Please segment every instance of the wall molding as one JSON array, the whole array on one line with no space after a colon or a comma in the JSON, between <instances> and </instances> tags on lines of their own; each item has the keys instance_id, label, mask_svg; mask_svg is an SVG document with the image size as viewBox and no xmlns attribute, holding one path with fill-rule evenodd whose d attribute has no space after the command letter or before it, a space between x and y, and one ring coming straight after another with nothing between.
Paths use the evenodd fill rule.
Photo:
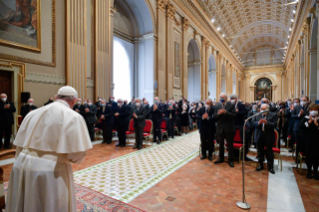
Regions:
<instances>
[{"instance_id":1,"label":"wall molding","mask_svg":"<svg viewBox=\"0 0 319 212\"><path fill-rule=\"evenodd\" d=\"M61 85L65 85L66 83L66 78L64 77L52 75L41 74L35 73L26 73L25 83L26 82L39 83L48 84Z\"/></svg>"}]
</instances>

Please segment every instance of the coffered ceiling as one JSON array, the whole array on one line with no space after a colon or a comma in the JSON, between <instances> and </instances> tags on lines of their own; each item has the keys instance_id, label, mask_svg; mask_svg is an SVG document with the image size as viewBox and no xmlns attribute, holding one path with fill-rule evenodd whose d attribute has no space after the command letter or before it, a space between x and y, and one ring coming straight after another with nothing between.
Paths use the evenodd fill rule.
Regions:
<instances>
[{"instance_id":1,"label":"coffered ceiling","mask_svg":"<svg viewBox=\"0 0 319 212\"><path fill-rule=\"evenodd\" d=\"M256 48L267 45L279 50L283 53L289 41L289 36L293 27L295 17L295 13L298 4L298 0L196 0L210 19L220 32L226 41L237 55L243 63L247 54Z\"/></svg>"}]
</instances>

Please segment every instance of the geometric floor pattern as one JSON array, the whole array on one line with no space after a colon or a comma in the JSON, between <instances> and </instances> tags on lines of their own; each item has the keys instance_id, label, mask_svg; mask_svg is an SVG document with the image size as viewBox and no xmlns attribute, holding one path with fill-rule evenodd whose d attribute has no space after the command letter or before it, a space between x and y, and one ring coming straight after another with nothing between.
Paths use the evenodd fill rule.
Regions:
<instances>
[{"instance_id":1,"label":"geometric floor pattern","mask_svg":"<svg viewBox=\"0 0 319 212\"><path fill-rule=\"evenodd\" d=\"M74 177L75 183L82 185L106 195L124 202L128 202L147 190L198 155L200 140L198 131L164 142L160 145L155 145L102 163L79 171L74 173Z\"/></svg>"}]
</instances>

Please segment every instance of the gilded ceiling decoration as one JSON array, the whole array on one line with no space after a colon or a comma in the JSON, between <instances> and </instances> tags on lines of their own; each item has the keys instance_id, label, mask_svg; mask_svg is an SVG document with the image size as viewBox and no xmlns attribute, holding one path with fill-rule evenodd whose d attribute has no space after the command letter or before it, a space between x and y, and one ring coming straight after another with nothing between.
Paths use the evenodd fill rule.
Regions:
<instances>
[{"instance_id":1,"label":"gilded ceiling decoration","mask_svg":"<svg viewBox=\"0 0 319 212\"><path fill-rule=\"evenodd\" d=\"M242 61L246 57L247 53L260 46L270 45L275 49L280 49L283 53L289 40L289 36L293 27L294 14L297 6L296 0L196 0L216 27L220 29L220 33Z\"/></svg>"}]
</instances>

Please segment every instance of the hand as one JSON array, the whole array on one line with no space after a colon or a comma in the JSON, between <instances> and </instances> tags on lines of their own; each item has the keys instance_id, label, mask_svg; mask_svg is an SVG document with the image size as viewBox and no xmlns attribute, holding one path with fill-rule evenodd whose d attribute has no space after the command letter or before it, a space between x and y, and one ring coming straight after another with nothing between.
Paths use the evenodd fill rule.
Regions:
<instances>
[{"instance_id":1,"label":"hand","mask_svg":"<svg viewBox=\"0 0 319 212\"><path fill-rule=\"evenodd\" d=\"M7 104L6 107L8 110L10 108L10 104Z\"/></svg>"},{"instance_id":2,"label":"hand","mask_svg":"<svg viewBox=\"0 0 319 212\"><path fill-rule=\"evenodd\" d=\"M207 119L208 118L208 114L206 112L204 115L203 113L202 119Z\"/></svg>"},{"instance_id":3,"label":"hand","mask_svg":"<svg viewBox=\"0 0 319 212\"><path fill-rule=\"evenodd\" d=\"M169 106L169 109L172 110L173 108L173 106Z\"/></svg>"},{"instance_id":4,"label":"hand","mask_svg":"<svg viewBox=\"0 0 319 212\"><path fill-rule=\"evenodd\" d=\"M100 107L98 107L97 110L100 110Z\"/></svg>"},{"instance_id":5,"label":"hand","mask_svg":"<svg viewBox=\"0 0 319 212\"><path fill-rule=\"evenodd\" d=\"M304 114L304 110L302 109L301 109L299 114L302 115Z\"/></svg>"},{"instance_id":6,"label":"hand","mask_svg":"<svg viewBox=\"0 0 319 212\"><path fill-rule=\"evenodd\" d=\"M104 121L105 117L104 114L103 116L102 114L101 119L103 119Z\"/></svg>"},{"instance_id":7,"label":"hand","mask_svg":"<svg viewBox=\"0 0 319 212\"><path fill-rule=\"evenodd\" d=\"M157 110L158 106L155 104L153 108L153 111Z\"/></svg>"},{"instance_id":8,"label":"hand","mask_svg":"<svg viewBox=\"0 0 319 212\"><path fill-rule=\"evenodd\" d=\"M137 117L136 113L133 113L133 117L137 119Z\"/></svg>"},{"instance_id":9,"label":"hand","mask_svg":"<svg viewBox=\"0 0 319 212\"><path fill-rule=\"evenodd\" d=\"M117 116L115 117L119 116L119 113L115 113L114 116Z\"/></svg>"},{"instance_id":10,"label":"hand","mask_svg":"<svg viewBox=\"0 0 319 212\"><path fill-rule=\"evenodd\" d=\"M80 112L77 108L76 111L76 112Z\"/></svg>"},{"instance_id":11,"label":"hand","mask_svg":"<svg viewBox=\"0 0 319 212\"><path fill-rule=\"evenodd\" d=\"M264 123L264 119L260 119L262 120L259 120L258 125L260 125Z\"/></svg>"},{"instance_id":12,"label":"hand","mask_svg":"<svg viewBox=\"0 0 319 212\"><path fill-rule=\"evenodd\" d=\"M281 110L280 108L280 112L283 112L284 111L283 107Z\"/></svg>"},{"instance_id":13,"label":"hand","mask_svg":"<svg viewBox=\"0 0 319 212\"><path fill-rule=\"evenodd\" d=\"M218 115L224 114L223 113L223 109L221 109L218 111Z\"/></svg>"},{"instance_id":14,"label":"hand","mask_svg":"<svg viewBox=\"0 0 319 212\"><path fill-rule=\"evenodd\" d=\"M226 114L226 110L223 108L221 109L223 114Z\"/></svg>"},{"instance_id":15,"label":"hand","mask_svg":"<svg viewBox=\"0 0 319 212\"><path fill-rule=\"evenodd\" d=\"M238 107L236 110L236 113L238 113Z\"/></svg>"},{"instance_id":16,"label":"hand","mask_svg":"<svg viewBox=\"0 0 319 212\"><path fill-rule=\"evenodd\" d=\"M290 104L290 109L293 110L294 110L295 106L292 104L291 106Z\"/></svg>"},{"instance_id":17,"label":"hand","mask_svg":"<svg viewBox=\"0 0 319 212\"><path fill-rule=\"evenodd\" d=\"M313 118L311 114L309 115L309 119L308 123L311 124L313 122L312 118Z\"/></svg>"},{"instance_id":18,"label":"hand","mask_svg":"<svg viewBox=\"0 0 319 212\"><path fill-rule=\"evenodd\" d=\"M89 108L85 108L85 112L88 113L89 112Z\"/></svg>"}]
</instances>

